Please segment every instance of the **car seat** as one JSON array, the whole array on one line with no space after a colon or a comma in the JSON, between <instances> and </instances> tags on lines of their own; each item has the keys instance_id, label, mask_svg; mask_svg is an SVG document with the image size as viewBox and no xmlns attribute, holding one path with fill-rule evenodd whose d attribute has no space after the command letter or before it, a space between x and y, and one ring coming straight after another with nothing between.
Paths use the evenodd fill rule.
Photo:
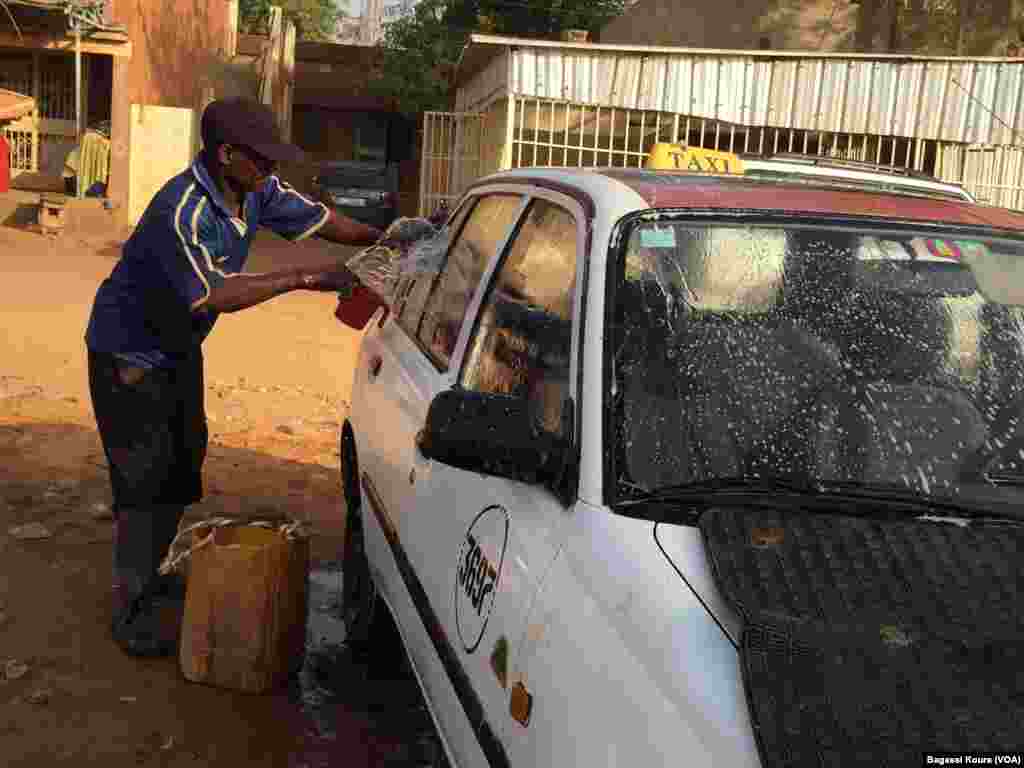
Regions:
<instances>
[{"instance_id":1,"label":"car seat","mask_svg":"<svg viewBox=\"0 0 1024 768\"><path fill-rule=\"evenodd\" d=\"M846 305L843 354L848 365L844 390L824 392L817 405L817 428L814 441L817 472L822 479L900 486L927 493L957 485L959 465L983 443L988 432L983 417L963 392L950 385L952 380L944 371L947 337L945 319L933 299L889 293L863 291L851 295Z\"/></svg>"},{"instance_id":2,"label":"car seat","mask_svg":"<svg viewBox=\"0 0 1024 768\"><path fill-rule=\"evenodd\" d=\"M615 315L617 345L615 357L616 383L620 389L617 411L620 478L647 489L689 482L694 479L697 457L692 437L693 425L688 414L681 385L675 339L680 314L672 293L652 279L626 280L617 287Z\"/></svg>"}]
</instances>

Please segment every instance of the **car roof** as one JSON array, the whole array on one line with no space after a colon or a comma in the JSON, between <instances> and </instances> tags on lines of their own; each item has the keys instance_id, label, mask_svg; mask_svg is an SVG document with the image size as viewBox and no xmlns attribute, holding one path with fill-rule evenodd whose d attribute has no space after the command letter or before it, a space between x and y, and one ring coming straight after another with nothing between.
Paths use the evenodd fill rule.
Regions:
<instances>
[{"instance_id":1,"label":"car roof","mask_svg":"<svg viewBox=\"0 0 1024 768\"><path fill-rule=\"evenodd\" d=\"M965 201L908 194L897 191L873 191L837 188L826 183L818 185L802 180L747 178L742 176L624 168L525 168L497 173L478 181L476 186L488 183L534 183L544 186L555 185L577 190L593 200L593 204L614 216L649 208L656 209L744 210L753 212L801 215L806 214L837 218L864 217L894 221L981 227L1024 231L1024 213Z\"/></svg>"},{"instance_id":2,"label":"car roof","mask_svg":"<svg viewBox=\"0 0 1024 768\"><path fill-rule=\"evenodd\" d=\"M823 157L742 155L745 176L769 175L773 177L786 176L796 179L808 178L818 181L830 180L839 185L847 185L873 191L917 191L923 194L973 202L973 197L961 186L941 181L925 174L896 168L883 168L860 162L839 160Z\"/></svg>"}]
</instances>

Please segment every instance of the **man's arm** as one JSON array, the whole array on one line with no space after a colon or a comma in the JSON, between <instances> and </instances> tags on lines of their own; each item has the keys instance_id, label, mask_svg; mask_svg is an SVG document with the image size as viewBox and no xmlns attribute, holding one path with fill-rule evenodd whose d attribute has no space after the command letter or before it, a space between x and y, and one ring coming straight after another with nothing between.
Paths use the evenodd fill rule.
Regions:
<instances>
[{"instance_id":1,"label":"man's arm","mask_svg":"<svg viewBox=\"0 0 1024 768\"><path fill-rule=\"evenodd\" d=\"M194 308L195 312L211 311L221 313L231 313L251 307L288 292L301 289L325 292L346 290L357 282L357 278L343 264L312 270L295 269L269 273L232 275L211 289L207 300Z\"/></svg>"},{"instance_id":2,"label":"man's arm","mask_svg":"<svg viewBox=\"0 0 1024 768\"><path fill-rule=\"evenodd\" d=\"M314 235L341 244L357 246L372 245L382 236L382 232L376 228L359 222L335 212L324 203L312 200L299 192L276 176L271 176L260 194L261 225L292 241L297 241Z\"/></svg>"},{"instance_id":3,"label":"man's arm","mask_svg":"<svg viewBox=\"0 0 1024 768\"><path fill-rule=\"evenodd\" d=\"M383 236L383 232L375 227L357 221L330 210L327 220L315 234L319 237L337 243L358 246L364 246L373 245Z\"/></svg>"}]
</instances>

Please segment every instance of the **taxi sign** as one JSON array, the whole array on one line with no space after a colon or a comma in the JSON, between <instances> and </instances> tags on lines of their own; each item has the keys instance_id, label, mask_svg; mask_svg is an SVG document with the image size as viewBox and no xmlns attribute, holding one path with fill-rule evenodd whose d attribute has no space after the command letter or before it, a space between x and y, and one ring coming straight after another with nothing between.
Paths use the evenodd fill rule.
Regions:
<instances>
[{"instance_id":1,"label":"taxi sign","mask_svg":"<svg viewBox=\"0 0 1024 768\"><path fill-rule=\"evenodd\" d=\"M703 173L724 174L743 174L744 168L742 160L736 154L700 148L691 148L681 144L657 143L652 147L644 167L651 170L679 170Z\"/></svg>"}]
</instances>

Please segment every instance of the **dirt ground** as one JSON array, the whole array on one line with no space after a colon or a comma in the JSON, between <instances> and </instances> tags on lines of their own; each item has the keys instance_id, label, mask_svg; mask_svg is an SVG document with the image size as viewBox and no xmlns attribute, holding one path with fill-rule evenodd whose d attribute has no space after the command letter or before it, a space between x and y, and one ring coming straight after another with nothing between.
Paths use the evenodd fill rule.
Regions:
<instances>
[{"instance_id":1,"label":"dirt ground","mask_svg":"<svg viewBox=\"0 0 1024 768\"><path fill-rule=\"evenodd\" d=\"M270 696L247 696L184 682L175 659L141 661L124 656L107 637L112 536L106 468L88 397L83 335L95 288L116 262L120 241L110 233L65 235L55 240L0 225L0 742L4 765L203 766L427 765L436 761L437 744L418 692L406 673L363 669L346 658L335 612L340 581L337 563L344 514L339 493L338 428L349 394L359 335L334 319L335 297L296 292L234 316L223 317L205 347L210 449L205 472L207 498L189 511L189 517L285 515L308 522L316 532L309 653L301 678L289 691ZM318 240L294 245L261 235L249 264L257 272L288 264L330 261L343 252ZM25 540L11 530L27 524L42 526L39 539Z\"/></svg>"}]
</instances>

